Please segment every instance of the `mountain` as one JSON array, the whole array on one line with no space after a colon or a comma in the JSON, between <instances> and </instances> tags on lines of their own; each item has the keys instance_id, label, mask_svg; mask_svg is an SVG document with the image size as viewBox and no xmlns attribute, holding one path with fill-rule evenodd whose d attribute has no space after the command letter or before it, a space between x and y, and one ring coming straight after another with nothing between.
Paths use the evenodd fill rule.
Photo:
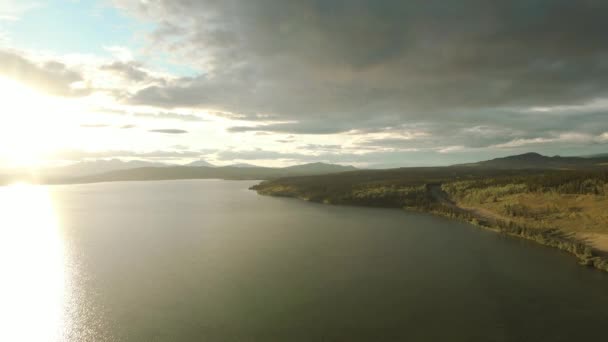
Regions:
<instances>
[{"instance_id":1,"label":"mountain","mask_svg":"<svg viewBox=\"0 0 608 342\"><path fill-rule=\"evenodd\" d=\"M84 176L44 179L39 182L54 183L85 183L115 181L169 180L174 179L220 179L243 180L263 180L287 177L325 174L343 172L356 170L355 167L321 163L313 163L280 168L273 168L253 166L244 167L238 166L211 167L205 166L194 167L190 166L179 166L147 167L119 170L98 174Z\"/></svg>"},{"instance_id":2,"label":"mountain","mask_svg":"<svg viewBox=\"0 0 608 342\"><path fill-rule=\"evenodd\" d=\"M354 171L358 169L352 166L345 166L334 164L330 164L319 162L314 163L304 164L282 168L291 172L300 172L308 174L317 174L334 173L341 172Z\"/></svg>"},{"instance_id":3,"label":"mountain","mask_svg":"<svg viewBox=\"0 0 608 342\"><path fill-rule=\"evenodd\" d=\"M204 166L213 165L202 160L185 165L173 165L141 161L123 161L115 159L78 163L73 165L34 172L11 173L0 175L0 184L6 184L17 181L52 184L118 181L167 180L178 179L220 179L243 180L268 180L287 177L323 175L341 173L348 173L348 177L364 176L374 173L370 170L360 170L353 167L319 162L279 168L263 167L247 164L238 164L227 166ZM403 172L451 172L460 173L464 171L481 174L511 172L539 172L558 169L581 170L608 168L608 156L570 157L553 156L551 157L532 152L523 154L499 158L473 163L431 168L406 168L379 170L374 171L385 176L394 174L400 177Z\"/></svg>"},{"instance_id":4,"label":"mountain","mask_svg":"<svg viewBox=\"0 0 608 342\"><path fill-rule=\"evenodd\" d=\"M608 157L577 157L545 156L538 153L532 152L528 153L483 161L475 163L452 165L458 167L469 167L493 169L584 169L604 167L608 165Z\"/></svg>"},{"instance_id":5,"label":"mountain","mask_svg":"<svg viewBox=\"0 0 608 342\"><path fill-rule=\"evenodd\" d=\"M61 167L53 167L32 169L28 168L10 169L6 169L0 170L0 185L18 182L43 183L61 183L68 182L67 180L107 173L147 167L162 168L168 166L168 164L138 160L124 161L117 159L112 159L108 160L103 160L85 161Z\"/></svg>"},{"instance_id":6,"label":"mountain","mask_svg":"<svg viewBox=\"0 0 608 342\"><path fill-rule=\"evenodd\" d=\"M109 160L105 160L85 161L66 166L50 168L40 170L39 174L49 177L76 177L104 173L114 171L146 167L162 167L167 166L167 164L137 160L128 161L124 161L117 159L111 159Z\"/></svg>"},{"instance_id":7,"label":"mountain","mask_svg":"<svg viewBox=\"0 0 608 342\"><path fill-rule=\"evenodd\" d=\"M214 167L216 166L208 162L203 159L201 159L187 164L184 166L202 167Z\"/></svg>"},{"instance_id":8,"label":"mountain","mask_svg":"<svg viewBox=\"0 0 608 342\"><path fill-rule=\"evenodd\" d=\"M244 168L259 167L259 166L251 164L245 163L238 163L229 165L227 165L231 167Z\"/></svg>"}]
</instances>

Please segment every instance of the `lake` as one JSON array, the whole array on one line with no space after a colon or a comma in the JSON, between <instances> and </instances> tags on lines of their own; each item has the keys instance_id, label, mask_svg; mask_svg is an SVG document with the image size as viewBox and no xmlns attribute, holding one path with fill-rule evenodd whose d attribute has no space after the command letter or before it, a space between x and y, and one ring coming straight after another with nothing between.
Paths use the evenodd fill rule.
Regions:
<instances>
[{"instance_id":1,"label":"lake","mask_svg":"<svg viewBox=\"0 0 608 342\"><path fill-rule=\"evenodd\" d=\"M52 186L17 185L0 188L0 341L434 341L574 341L606 339L608 312L608 274L578 266L576 259L560 251L475 228L468 224L426 214L395 210L320 205L292 199L260 196L247 188L256 182L246 181L191 180L185 181L129 182Z\"/></svg>"}]
</instances>

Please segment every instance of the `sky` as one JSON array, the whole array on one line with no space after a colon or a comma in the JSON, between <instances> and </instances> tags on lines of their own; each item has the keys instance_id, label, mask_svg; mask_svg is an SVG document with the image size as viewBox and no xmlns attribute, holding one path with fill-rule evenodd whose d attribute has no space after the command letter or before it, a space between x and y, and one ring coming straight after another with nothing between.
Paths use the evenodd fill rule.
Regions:
<instances>
[{"instance_id":1,"label":"sky","mask_svg":"<svg viewBox=\"0 0 608 342\"><path fill-rule=\"evenodd\" d=\"M608 151L608 2L599 0L463 0L456 2L433 0L73 0L0 0L0 168L52 166L99 159L143 160L181 164L200 159L219 165L245 163L268 166L282 166L319 161L375 168L458 164L533 151L549 155L589 155Z\"/></svg>"}]
</instances>

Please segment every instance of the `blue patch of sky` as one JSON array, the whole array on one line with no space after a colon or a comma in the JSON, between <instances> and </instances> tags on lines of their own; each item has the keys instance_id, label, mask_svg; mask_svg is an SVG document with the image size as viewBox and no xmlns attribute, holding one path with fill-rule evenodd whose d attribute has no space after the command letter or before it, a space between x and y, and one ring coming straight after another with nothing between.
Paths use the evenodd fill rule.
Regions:
<instances>
[{"instance_id":1,"label":"blue patch of sky","mask_svg":"<svg viewBox=\"0 0 608 342\"><path fill-rule=\"evenodd\" d=\"M155 69L164 71L176 76L183 77L193 77L201 74L200 71L184 63L172 62L170 57L165 53L162 52L154 54L146 60L146 64L154 67Z\"/></svg>"},{"instance_id":2,"label":"blue patch of sky","mask_svg":"<svg viewBox=\"0 0 608 342\"><path fill-rule=\"evenodd\" d=\"M27 49L49 51L60 54L75 53L102 55L110 54L104 47L113 46L126 46L133 48L141 47L141 42L136 41L136 32L152 28L127 17L115 9L108 6L103 1L85 1L53 0L44 2L32 9L22 14L18 20L8 23L6 29L10 44L15 47Z\"/></svg>"},{"instance_id":3,"label":"blue patch of sky","mask_svg":"<svg viewBox=\"0 0 608 342\"><path fill-rule=\"evenodd\" d=\"M152 67L180 76L193 76L199 72L188 66L170 62L166 56L138 56L138 51L143 49L146 44L145 34L155 29L155 23L136 20L103 0L84 1L72 0L52 0L46 1L22 14L18 21L0 21L1 28L5 36L5 43L13 48L40 51L46 51L58 54L91 54L104 57L108 57L113 54L106 48L116 46L127 47L134 53L136 58L143 57L143 62Z\"/></svg>"}]
</instances>

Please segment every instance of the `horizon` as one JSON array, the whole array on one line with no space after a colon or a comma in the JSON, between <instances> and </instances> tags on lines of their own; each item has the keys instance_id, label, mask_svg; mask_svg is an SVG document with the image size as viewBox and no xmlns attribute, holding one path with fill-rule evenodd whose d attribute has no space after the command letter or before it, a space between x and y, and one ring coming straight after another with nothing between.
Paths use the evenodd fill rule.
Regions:
<instances>
[{"instance_id":1,"label":"horizon","mask_svg":"<svg viewBox=\"0 0 608 342\"><path fill-rule=\"evenodd\" d=\"M191 167L209 167L213 168L232 167L275 168L285 168L318 164L331 166L354 167L359 170L376 170L400 168L447 167L472 164L500 159L519 157L526 155L535 155L548 158L602 158L608 155L608 153L603 153L591 155L575 155L571 156L563 155L546 155L532 151L522 153L468 162L464 163L440 165L419 165L390 167L386 168L378 167L358 167L344 163L334 163L323 161L313 161L301 163L297 163L280 166L274 166L261 165L250 163L238 163L216 164L210 163L203 159L195 159L182 164L180 163L149 161L141 159L130 159L126 160L119 158L109 158L88 160L84 160L62 165L43 168L38 168L24 167L9 169L4 169L4 171L13 172L30 172L49 171L55 169L60 170L65 167L79 166L85 164L94 165L100 162L105 163L117 162L122 164L137 163L144 163L150 165L141 165L135 166L132 168L149 167L174 167L178 166ZM191 165L198 162L202 162L209 165Z\"/></svg>"},{"instance_id":2,"label":"horizon","mask_svg":"<svg viewBox=\"0 0 608 342\"><path fill-rule=\"evenodd\" d=\"M312 0L302 0L289 4L269 2L155 1L114 0L49 2L6 0L0 7L0 89L6 100L0 106L0 134L4 142L0 147L0 168L36 168L63 165L89 160L117 159L182 164L201 159L220 165L243 163L279 167L319 161L362 168L384 168L452 165L514 155L533 150L545 155L575 156L605 153L608 147L608 95L605 90L608 68L602 59L608 49L602 39L606 21L599 15L608 5L543 1L531 7L525 2L473 1L437 6L419 0L375 2L371 1L318 3Z\"/></svg>"}]
</instances>

